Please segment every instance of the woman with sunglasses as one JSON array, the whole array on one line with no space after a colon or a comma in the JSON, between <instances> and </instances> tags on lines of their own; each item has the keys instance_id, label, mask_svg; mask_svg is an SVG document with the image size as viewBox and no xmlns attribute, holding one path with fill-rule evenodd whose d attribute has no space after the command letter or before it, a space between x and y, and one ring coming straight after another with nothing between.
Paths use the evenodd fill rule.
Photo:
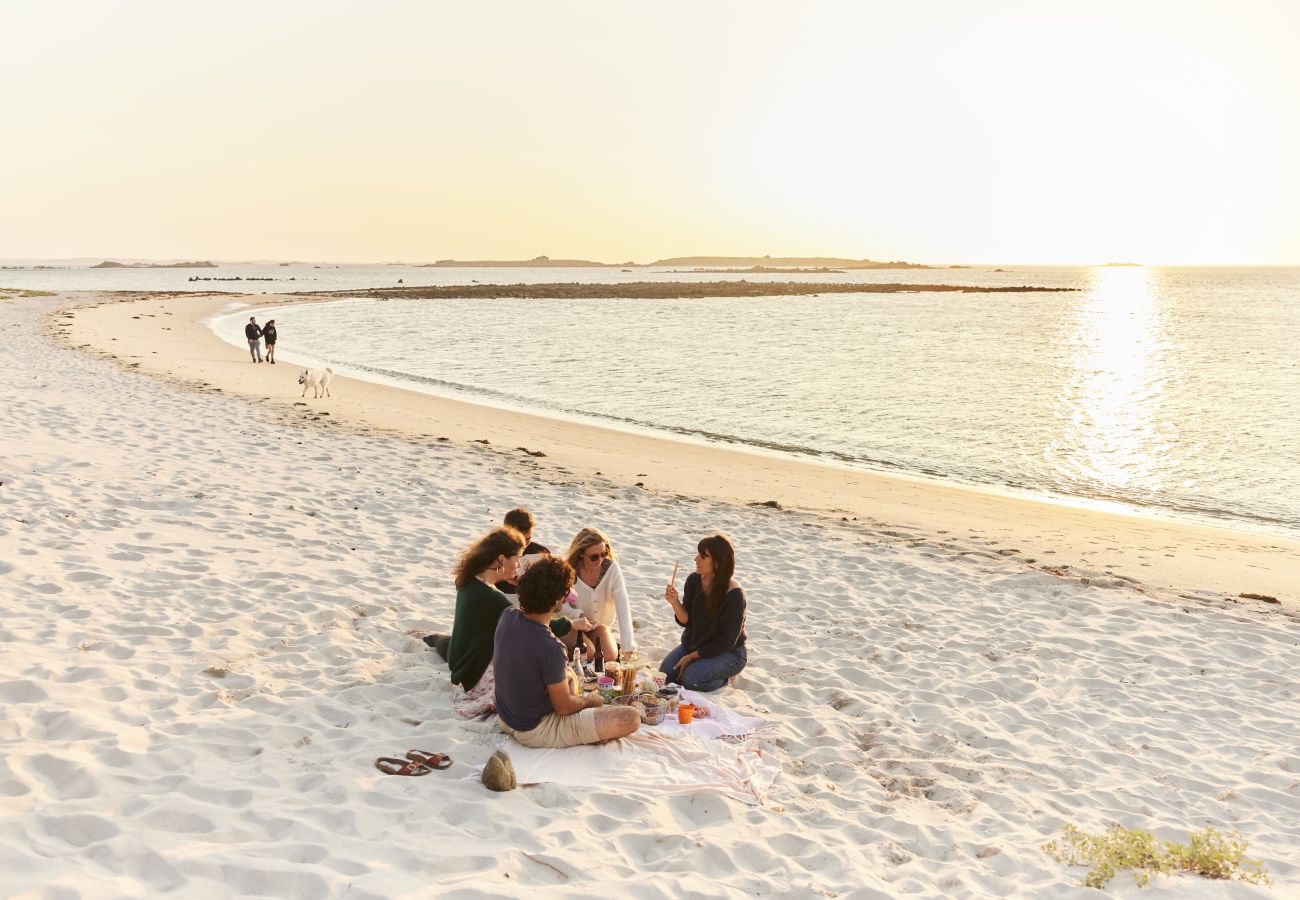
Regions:
<instances>
[{"instance_id":1,"label":"woman with sunglasses","mask_svg":"<svg viewBox=\"0 0 1300 900\"><path fill-rule=\"evenodd\" d=\"M636 651L636 645L628 598L623 577L610 540L596 528L583 528L574 536L567 553L567 559L577 576L574 587L578 599L573 604L577 611L595 626L586 635L592 641L598 641L604 658L616 660L618 649L609 628L617 613L619 634L623 651Z\"/></svg>"},{"instance_id":2,"label":"woman with sunglasses","mask_svg":"<svg viewBox=\"0 0 1300 900\"><path fill-rule=\"evenodd\" d=\"M671 680L691 690L707 692L719 689L747 665L745 618L747 606L744 590L734 578L735 560L734 548L729 539L720 532L699 540L695 557L695 571L685 580L684 597L680 598L674 584L668 584L664 597L673 609L677 624L683 626L681 644L665 657L659 668Z\"/></svg>"}]
</instances>

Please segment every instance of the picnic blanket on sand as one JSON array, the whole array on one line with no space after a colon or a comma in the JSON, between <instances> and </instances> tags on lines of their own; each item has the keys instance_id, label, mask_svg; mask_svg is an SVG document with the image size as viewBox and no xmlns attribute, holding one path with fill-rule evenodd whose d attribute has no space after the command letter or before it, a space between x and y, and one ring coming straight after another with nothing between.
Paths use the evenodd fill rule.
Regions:
<instances>
[{"instance_id":1,"label":"picnic blanket on sand","mask_svg":"<svg viewBox=\"0 0 1300 900\"><path fill-rule=\"evenodd\" d=\"M644 726L629 737L603 744L560 749L536 749L524 747L509 737L503 745L512 761L519 784L547 782L658 795L703 793L720 794L751 805L762 805L781 768L773 755L757 747L715 739L721 736L741 736L751 733L762 720L741 716L690 692L683 692L683 699L708 706L708 718L681 727L674 719L657 726Z\"/></svg>"}]
</instances>

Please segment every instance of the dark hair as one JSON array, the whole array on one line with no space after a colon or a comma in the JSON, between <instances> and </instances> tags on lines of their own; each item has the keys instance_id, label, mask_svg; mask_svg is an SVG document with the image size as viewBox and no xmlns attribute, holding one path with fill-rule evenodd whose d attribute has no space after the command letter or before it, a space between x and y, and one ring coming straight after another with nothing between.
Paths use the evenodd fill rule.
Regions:
<instances>
[{"instance_id":1,"label":"dark hair","mask_svg":"<svg viewBox=\"0 0 1300 900\"><path fill-rule=\"evenodd\" d=\"M481 537L463 552L454 570L454 581L457 588L464 587L496 560L499 556L513 557L524 549L525 543L521 534L512 527L499 527Z\"/></svg>"},{"instance_id":2,"label":"dark hair","mask_svg":"<svg viewBox=\"0 0 1300 900\"><path fill-rule=\"evenodd\" d=\"M532 564L518 580L518 597L520 609L527 614L538 614L551 611L569 592L575 581L576 575L571 566L562 558L547 555Z\"/></svg>"},{"instance_id":3,"label":"dark hair","mask_svg":"<svg viewBox=\"0 0 1300 900\"><path fill-rule=\"evenodd\" d=\"M710 616L716 617L728 591L735 569L735 557L734 548L729 538L720 531L700 540L696 548L700 554L708 557L713 565L712 583L707 596L706 607Z\"/></svg>"},{"instance_id":4,"label":"dark hair","mask_svg":"<svg viewBox=\"0 0 1300 900\"><path fill-rule=\"evenodd\" d=\"M522 508L515 508L506 513L504 517L504 524L514 528L522 534L527 534L531 532L536 524L533 515L526 509Z\"/></svg>"}]
</instances>

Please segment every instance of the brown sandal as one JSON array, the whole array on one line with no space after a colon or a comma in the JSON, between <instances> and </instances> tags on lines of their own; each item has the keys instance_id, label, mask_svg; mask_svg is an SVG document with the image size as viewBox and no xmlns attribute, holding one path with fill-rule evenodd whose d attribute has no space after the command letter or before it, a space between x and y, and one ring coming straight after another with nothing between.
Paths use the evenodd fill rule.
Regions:
<instances>
[{"instance_id":1,"label":"brown sandal","mask_svg":"<svg viewBox=\"0 0 1300 900\"><path fill-rule=\"evenodd\" d=\"M409 762L393 758L382 757L376 759L374 764L377 769L387 775L412 776L421 776L429 774L433 769L421 761L413 760Z\"/></svg>"},{"instance_id":2,"label":"brown sandal","mask_svg":"<svg viewBox=\"0 0 1300 900\"><path fill-rule=\"evenodd\" d=\"M431 769L444 770L452 766L452 760L450 756L440 753L431 753L420 750L411 750L406 753L406 759L410 760L415 763L427 766Z\"/></svg>"}]
</instances>

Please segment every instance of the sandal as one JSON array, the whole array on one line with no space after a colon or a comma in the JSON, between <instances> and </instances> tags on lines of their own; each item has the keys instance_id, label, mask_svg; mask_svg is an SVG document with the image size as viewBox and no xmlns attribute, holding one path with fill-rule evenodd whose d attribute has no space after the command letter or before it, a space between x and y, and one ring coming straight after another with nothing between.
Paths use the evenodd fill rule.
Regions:
<instances>
[{"instance_id":1,"label":"sandal","mask_svg":"<svg viewBox=\"0 0 1300 900\"><path fill-rule=\"evenodd\" d=\"M444 770L452 766L452 760L450 756L440 753L431 753L419 750L411 750L406 753L406 758L417 764L425 765L431 769Z\"/></svg>"},{"instance_id":2,"label":"sandal","mask_svg":"<svg viewBox=\"0 0 1300 900\"><path fill-rule=\"evenodd\" d=\"M412 776L421 776L429 774L432 770L429 766L414 760L409 762L393 758L382 757L375 760L374 764L377 769L387 775Z\"/></svg>"}]
</instances>

